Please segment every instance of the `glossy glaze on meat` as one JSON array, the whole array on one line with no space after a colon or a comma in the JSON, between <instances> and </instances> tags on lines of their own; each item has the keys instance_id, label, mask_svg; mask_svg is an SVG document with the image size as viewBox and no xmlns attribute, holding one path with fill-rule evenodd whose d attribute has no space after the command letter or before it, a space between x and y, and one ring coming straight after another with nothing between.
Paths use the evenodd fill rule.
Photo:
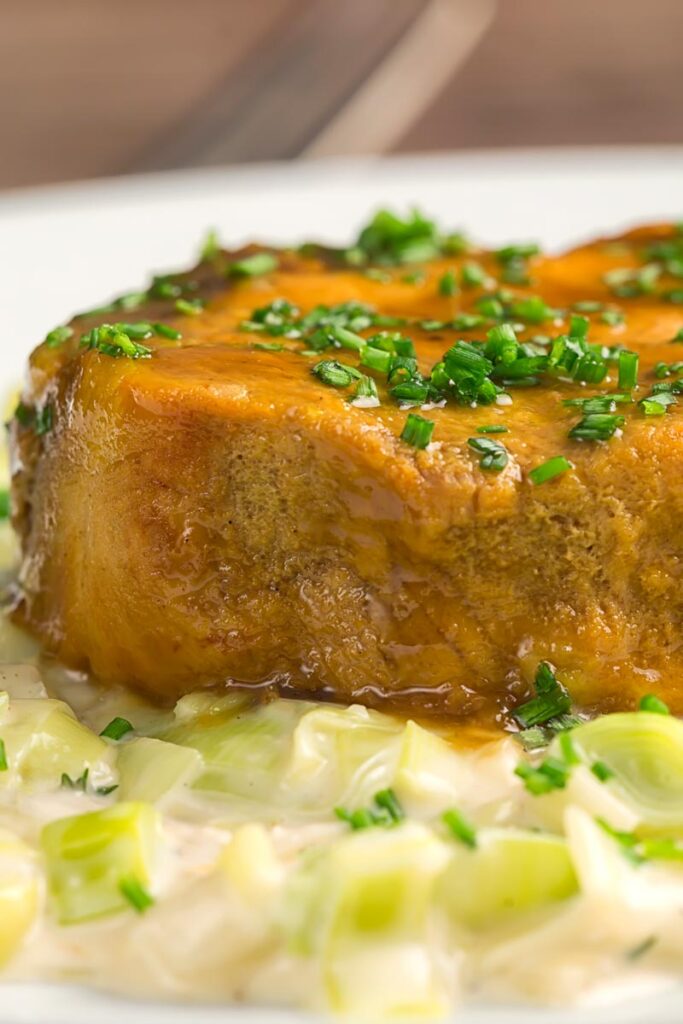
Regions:
<instances>
[{"instance_id":1,"label":"glossy glaze on meat","mask_svg":"<svg viewBox=\"0 0 683 1024\"><path fill-rule=\"evenodd\" d=\"M315 361L293 340L281 352L255 348L258 336L239 329L255 308L284 297L307 311L318 304L360 300L391 316L445 320L475 305L481 286L442 296L437 286L444 272L475 258L497 279L501 268L491 254L479 252L428 262L416 282L402 266L373 276L326 259L286 252L275 272L229 281L213 260L189 275L209 304L198 316L181 316L163 298L117 319L162 319L183 331L182 341L155 338L151 358L132 360L79 349L79 335L94 323L112 320L112 313L76 320L74 337L55 349L42 344L33 354L24 402L31 407L53 406L53 427L44 435L14 421L14 512L24 548L17 613L65 662L164 697L227 681L404 708L415 712L497 716L525 695L539 659L552 661L580 705L630 708L641 693L654 690L683 712L681 557L683 553L683 422L678 405L653 418L629 405L624 430L606 442L571 441L566 433L580 415L561 400L616 389L616 370L599 387L557 380L510 392L513 404L472 407L451 404L422 413L436 422L431 446L419 451L399 439L407 415L381 385L378 408L353 407L347 391L327 387L310 372ZM528 325L520 337L566 331L571 304L596 299L626 313L625 324L613 326L591 315L590 341L627 347L640 353L640 396L649 392L655 364L683 358L683 346L671 342L683 324L683 307L654 294L616 300L602 279L608 269L642 265L642 246L675 233L664 225L529 263L531 282L511 291L541 296L562 313L552 324ZM400 329L414 340L421 366L426 372L458 338L483 339L486 331L424 330L412 323ZM505 425L509 462L501 473L484 472L466 440L491 423ZM541 486L531 484L528 471L562 453L576 468ZM357 366L356 353L340 349L332 358Z\"/></svg>"}]
</instances>

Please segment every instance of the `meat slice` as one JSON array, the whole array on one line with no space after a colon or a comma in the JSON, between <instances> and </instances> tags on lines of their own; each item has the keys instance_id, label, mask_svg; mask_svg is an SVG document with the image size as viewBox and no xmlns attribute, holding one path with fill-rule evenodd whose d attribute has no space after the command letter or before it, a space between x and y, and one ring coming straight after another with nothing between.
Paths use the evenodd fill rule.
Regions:
<instances>
[{"instance_id":1,"label":"meat slice","mask_svg":"<svg viewBox=\"0 0 683 1024\"><path fill-rule=\"evenodd\" d=\"M412 338L425 373L458 338L484 339L490 322L460 332L424 321L450 321L500 285L501 259L482 252L440 258L407 275L405 267L373 274L341 267L316 255L281 254L278 268L254 276L226 277L214 257L189 274L156 285L149 303L132 313L109 312L75 320L73 337L35 349L21 415L12 423L14 510L23 550L16 614L67 664L90 669L105 682L124 683L166 698L209 685L232 683L452 715L498 716L525 695L539 659L552 661L578 702L599 708L630 707L640 694L654 690L683 712L682 618L683 422L679 405L648 417L638 405L624 406L625 424L609 441L571 440L567 433L582 413L562 400L615 391L616 368L597 386L555 377L531 388L510 388L511 404L448 405L419 413L435 422L432 444L421 450L400 439L407 415L377 377L381 403L350 404L350 390L327 386L310 371L321 357L304 354L307 342L241 329L256 309L283 298L307 313L316 306L359 300L386 317L411 318L401 331ZM572 307L623 310L627 320L614 324L591 312L590 341L640 353L640 398L655 384L654 366L683 357L683 347L672 343L683 322L675 296L640 290L644 246L675 237L674 228L658 227L529 263L531 284L509 286L515 299L539 295L558 313L550 322L526 323L519 340L566 331ZM116 319L161 321L182 332L182 340L161 336L144 341L152 356L134 359L82 348L78 339L96 323ZM467 439L487 436L504 444L510 458L500 472L486 471ZM534 485L529 471L562 453L575 468L544 484ZM448 273L474 261L485 270L483 283L472 271L454 296ZM616 290L643 293L616 297L603 281L606 271L634 267L635 285L618 273ZM174 302L178 289L209 298L203 311ZM356 368L358 353L344 348L324 355ZM501 436L477 434L486 425L506 426Z\"/></svg>"}]
</instances>

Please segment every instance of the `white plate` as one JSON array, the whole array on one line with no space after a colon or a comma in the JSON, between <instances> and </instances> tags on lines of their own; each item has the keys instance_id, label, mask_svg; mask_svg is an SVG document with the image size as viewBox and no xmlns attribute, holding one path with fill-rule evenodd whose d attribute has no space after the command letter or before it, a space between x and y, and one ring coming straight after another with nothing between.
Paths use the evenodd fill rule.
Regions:
<instances>
[{"instance_id":1,"label":"white plate","mask_svg":"<svg viewBox=\"0 0 683 1024\"><path fill-rule=\"evenodd\" d=\"M151 272L190 265L205 229L214 226L227 246L254 238L289 243L311 238L338 243L350 241L368 214L383 204L403 210L413 203L450 228L464 227L478 240L492 244L532 238L551 248L566 245L597 232L610 232L642 221L683 218L683 147L516 151L372 160L333 161L166 174L14 192L0 196L0 238L4 264L0 269L4 345L0 348L0 388L10 389L22 375L26 354L45 333L73 313L145 284ZM295 1024L310 1019L297 1013L251 1008L203 1008L134 1002L70 987L4 986L0 1024L119 1024L122 1018L138 1024ZM679 1024L683 1018L683 990L655 998L630 999L619 1007L556 1011L515 1006L471 1007L457 1014L459 1024Z\"/></svg>"}]
</instances>

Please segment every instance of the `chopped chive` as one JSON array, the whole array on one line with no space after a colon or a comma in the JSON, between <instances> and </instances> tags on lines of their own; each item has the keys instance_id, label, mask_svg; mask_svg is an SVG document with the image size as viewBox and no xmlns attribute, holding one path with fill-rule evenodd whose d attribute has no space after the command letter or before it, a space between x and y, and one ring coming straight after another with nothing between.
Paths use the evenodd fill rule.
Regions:
<instances>
[{"instance_id":1,"label":"chopped chive","mask_svg":"<svg viewBox=\"0 0 683 1024\"><path fill-rule=\"evenodd\" d=\"M477 842L476 831L470 822L457 809L453 808L445 811L442 815L442 820L452 836L460 841L465 845L472 849L476 848Z\"/></svg>"},{"instance_id":2,"label":"chopped chive","mask_svg":"<svg viewBox=\"0 0 683 1024\"><path fill-rule=\"evenodd\" d=\"M540 253L540 248L537 243L529 242L530 243L510 244L496 251L495 256L500 263L505 264L515 260L527 260Z\"/></svg>"},{"instance_id":3,"label":"chopped chive","mask_svg":"<svg viewBox=\"0 0 683 1024\"><path fill-rule=\"evenodd\" d=\"M13 418L23 427L28 427L33 425L35 416L35 410L21 401L19 401L15 409Z\"/></svg>"},{"instance_id":4,"label":"chopped chive","mask_svg":"<svg viewBox=\"0 0 683 1024\"><path fill-rule=\"evenodd\" d=\"M352 811L342 807L337 807L333 810L337 818L350 826L354 831L376 826L390 827L396 825L405 818L405 812L393 789L387 788L374 795L374 808L362 808Z\"/></svg>"},{"instance_id":5,"label":"chopped chive","mask_svg":"<svg viewBox=\"0 0 683 1024\"><path fill-rule=\"evenodd\" d=\"M631 298L636 297L654 292L656 283L661 273L661 267L655 263L651 263L640 269L628 268L618 268L610 271L604 275L604 281L608 288L617 296L623 298Z\"/></svg>"},{"instance_id":6,"label":"chopped chive","mask_svg":"<svg viewBox=\"0 0 683 1024\"><path fill-rule=\"evenodd\" d=\"M591 771L600 782L605 782L614 776L614 772L612 770L604 761L598 760L592 764Z\"/></svg>"},{"instance_id":7,"label":"chopped chive","mask_svg":"<svg viewBox=\"0 0 683 1024\"><path fill-rule=\"evenodd\" d=\"M0 490L0 521L9 518L11 508L10 493L8 489L4 488Z\"/></svg>"},{"instance_id":8,"label":"chopped chive","mask_svg":"<svg viewBox=\"0 0 683 1024\"><path fill-rule=\"evenodd\" d=\"M482 456L479 463L481 469L489 471L498 472L504 469L508 462L508 452L502 444L488 439L484 437L478 438L469 438L467 441L468 446Z\"/></svg>"},{"instance_id":9,"label":"chopped chive","mask_svg":"<svg viewBox=\"0 0 683 1024\"><path fill-rule=\"evenodd\" d=\"M534 682L536 696L514 709L512 713L519 723L525 728L543 724L552 719L569 711L571 707L571 698L567 690L557 678L550 665L546 662L541 662L538 667Z\"/></svg>"},{"instance_id":10,"label":"chopped chive","mask_svg":"<svg viewBox=\"0 0 683 1024\"><path fill-rule=\"evenodd\" d=\"M683 342L683 327L681 327L677 332L673 339L671 340L674 342Z\"/></svg>"},{"instance_id":11,"label":"chopped chive","mask_svg":"<svg viewBox=\"0 0 683 1024\"><path fill-rule=\"evenodd\" d=\"M154 904L154 899L143 885L133 875L120 880L119 884L119 888L122 894L138 913L143 913Z\"/></svg>"},{"instance_id":12,"label":"chopped chive","mask_svg":"<svg viewBox=\"0 0 683 1024\"><path fill-rule=\"evenodd\" d=\"M100 736L117 741L125 735L135 729L130 722L124 718L117 716L109 722L107 726L100 732Z\"/></svg>"},{"instance_id":13,"label":"chopped chive","mask_svg":"<svg viewBox=\"0 0 683 1024\"><path fill-rule=\"evenodd\" d=\"M597 817L596 822L604 832L617 842L624 856L633 864L638 865L642 864L645 859L637 849L638 841L633 833L618 830L614 828L606 821L603 818Z\"/></svg>"},{"instance_id":14,"label":"chopped chive","mask_svg":"<svg viewBox=\"0 0 683 1024\"><path fill-rule=\"evenodd\" d=\"M402 440L416 448L423 449L429 445L435 426L434 422L417 414L409 413L400 436Z\"/></svg>"},{"instance_id":15,"label":"chopped chive","mask_svg":"<svg viewBox=\"0 0 683 1024\"><path fill-rule=\"evenodd\" d=\"M150 324L132 324L116 323L114 324L102 324L83 334L80 340L79 347L90 350L94 350L111 357L116 358L123 356L130 359L147 358L151 356L152 350L137 339L142 337L146 338L154 332Z\"/></svg>"},{"instance_id":16,"label":"chopped chive","mask_svg":"<svg viewBox=\"0 0 683 1024\"><path fill-rule=\"evenodd\" d=\"M325 329L336 345L348 349L360 352L368 345L366 339L354 332L344 327L333 325Z\"/></svg>"},{"instance_id":17,"label":"chopped chive","mask_svg":"<svg viewBox=\"0 0 683 1024\"><path fill-rule=\"evenodd\" d=\"M182 333L166 324L160 323L154 323L152 326L155 333L159 336L174 340L178 340L182 339Z\"/></svg>"},{"instance_id":18,"label":"chopped chive","mask_svg":"<svg viewBox=\"0 0 683 1024\"><path fill-rule=\"evenodd\" d=\"M564 456L560 455L551 458L545 462L531 470L528 475L533 484L539 485L553 479L558 476L574 468L573 464Z\"/></svg>"},{"instance_id":19,"label":"chopped chive","mask_svg":"<svg viewBox=\"0 0 683 1024\"><path fill-rule=\"evenodd\" d=\"M402 275L401 280L403 283L415 285L423 283L426 275L421 269ZM389 275L386 276L390 279L391 279Z\"/></svg>"},{"instance_id":20,"label":"chopped chive","mask_svg":"<svg viewBox=\"0 0 683 1024\"><path fill-rule=\"evenodd\" d=\"M369 279L383 284L388 283L392 280L391 274L378 268L370 267L363 271L364 276Z\"/></svg>"},{"instance_id":21,"label":"chopped chive","mask_svg":"<svg viewBox=\"0 0 683 1024\"><path fill-rule=\"evenodd\" d=\"M646 954L657 942L657 936L651 935L631 949L626 955L627 960L632 961L638 960Z\"/></svg>"},{"instance_id":22,"label":"chopped chive","mask_svg":"<svg viewBox=\"0 0 683 1024\"><path fill-rule=\"evenodd\" d=\"M56 348L73 336L74 332L73 328L69 326L59 326L48 333L45 338L44 342L48 348Z\"/></svg>"},{"instance_id":23,"label":"chopped chive","mask_svg":"<svg viewBox=\"0 0 683 1024\"><path fill-rule=\"evenodd\" d=\"M641 697L637 710L665 715L670 715L670 709L661 699L654 694L648 694Z\"/></svg>"},{"instance_id":24,"label":"chopped chive","mask_svg":"<svg viewBox=\"0 0 683 1024\"><path fill-rule=\"evenodd\" d=\"M338 388L344 388L349 386L353 380L357 379L362 375L354 368L333 360L325 360L318 363L311 368L311 372L319 378L326 385Z\"/></svg>"},{"instance_id":25,"label":"chopped chive","mask_svg":"<svg viewBox=\"0 0 683 1024\"><path fill-rule=\"evenodd\" d=\"M335 807L334 812L337 818L346 823L354 830L359 830L373 826L377 823L372 811L366 807L352 812L342 807Z\"/></svg>"},{"instance_id":26,"label":"chopped chive","mask_svg":"<svg viewBox=\"0 0 683 1024\"><path fill-rule=\"evenodd\" d=\"M113 792L119 788L118 784L113 784L108 786L103 786L97 787L94 791L96 795L101 796L105 796L109 795Z\"/></svg>"},{"instance_id":27,"label":"chopped chive","mask_svg":"<svg viewBox=\"0 0 683 1024\"><path fill-rule=\"evenodd\" d=\"M270 272L276 269L280 263L278 259L273 253L262 252L245 257L238 261L231 263L228 269L229 274L234 277L248 277L259 276Z\"/></svg>"},{"instance_id":28,"label":"chopped chive","mask_svg":"<svg viewBox=\"0 0 683 1024\"><path fill-rule=\"evenodd\" d=\"M553 757L547 757L537 768L525 761L518 764L514 771L517 776L522 779L527 790L534 796L544 795L556 789L565 789L569 776L569 767L563 760Z\"/></svg>"},{"instance_id":29,"label":"chopped chive","mask_svg":"<svg viewBox=\"0 0 683 1024\"><path fill-rule=\"evenodd\" d=\"M639 357L637 353L626 350L622 350L619 354L618 363L618 388L626 390L632 390L637 384Z\"/></svg>"},{"instance_id":30,"label":"chopped chive","mask_svg":"<svg viewBox=\"0 0 683 1024\"><path fill-rule=\"evenodd\" d=\"M276 352L283 351L285 347L281 342L268 342L258 341L251 344L251 347L256 350L271 351Z\"/></svg>"},{"instance_id":31,"label":"chopped chive","mask_svg":"<svg viewBox=\"0 0 683 1024\"><path fill-rule=\"evenodd\" d=\"M596 313L602 311L604 307L602 302L595 300L583 300L573 303L572 308L575 312L584 314L589 313Z\"/></svg>"},{"instance_id":32,"label":"chopped chive","mask_svg":"<svg viewBox=\"0 0 683 1024\"><path fill-rule=\"evenodd\" d=\"M676 404L676 399L673 394L665 392L661 392L652 394L638 402L638 406L646 416L661 416L665 414L668 407Z\"/></svg>"},{"instance_id":33,"label":"chopped chive","mask_svg":"<svg viewBox=\"0 0 683 1024\"><path fill-rule=\"evenodd\" d=\"M388 788L375 793L374 800L378 808L386 812L392 822L397 823L405 818L405 813L393 789Z\"/></svg>"},{"instance_id":34,"label":"chopped chive","mask_svg":"<svg viewBox=\"0 0 683 1024\"><path fill-rule=\"evenodd\" d=\"M552 319L557 315L556 310L551 307L539 296L531 296L513 303L511 311L514 316L534 324L541 323L547 320Z\"/></svg>"},{"instance_id":35,"label":"chopped chive","mask_svg":"<svg viewBox=\"0 0 683 1024\"><path fill-rule=\"evenodd\" d=\"M36 410L34 422L34 431L37 436L45 435L52 430L54 423L54 412L52 404L47 404L39 410Z\"/></svg>"},{"instance_id":36,"label":"chopped chive","mask_svg":"<svg viewBox=\"0 0 683 1024\"><path fill-rule=\"evenodd\" d=\"M8 771L8 762L7 760L5 743L3 739L0 739L0 771Z\"/></svg>"},{"instance_id":37,"label":"chopped chive","mask_svg":"<svg viewBox=\"0 0 683 1024\"><path fill-rule=\"evenodd\" d=\"M590 322L587 317L573 313L570 318L569 331L569 337L584 340L587 338L590 326Z\"/></svg>"},{"instance_id":38,"label":"chopped chive","mask_svg":"<svg viewBox=\"0 0 683 1024\"><path fill-rule=\"evenodd\" d=\"M181 314L189 316L196 316L202 313L204 306L202 299L195 299L189 300L182 298L177 298L173 307Z\"/></svg>"},{"instance_id":39,"label":"chopped chive","mask_svg":"<svg viewBox=\"0 0 683 1024\"><path fill-rule=\"evenodd\" d=\"M208 262L213 261L220 253L220 246L216 230L212 228L208 230L203 241L200 252L200 260Z\"/></svg>"},{"instance_id":40,"label":"chopped chive","mask_svg":"<svg viewBox=\"0 0 683 1024\"><path fill-rule=\"evenodd\" d=\"M617 326L623 323L625 319L624 313L614 310L606 310L601 313L600 318L601 321L606 324L613 327Z\"/></svg>"},{"instance_id":41,"label":"chopped chive","mask_svg":"<svg viewBox=\"0 0 683 1024\"><path fill-rule=\"evenodd\" d=\"M612 414L590 413L585 416L569 431L568 436L572 439L587 441L605 441L611 438L614 434L625 422L624 416Z\"/></svg>"},{"instance_id":42,"label":"chopped chive","mask_svg":"<svg viewBox=\"0 0 683 1024\"><path fill-rule=\"evenodd\" d=\"M448 297L455 295L457 293L458 289L457 283L454 271L452 269L445 272L440 279L438 283L438 291L440 295Z\"/></svg>"},{"instance_id":43,"label":"chopped chive","mask_svg":"<svg viewBox=\"0 0 683 1024\"><path fill-rule=\"evenodd\" d=\"M477 432L481 434L500 434L509 432L509 428L501 424L488 424L477 427Z\"/></svg>"},{"instance_id":44,"label":"chopped chive","mask_svg":"<svg viewBox=\"0 0 683 1024\"><path fill-rule=\"evenodd\" d=\"M61 783L62 787L74 790L79 790L86 793L88 783L89 769L87 766L81 776L74 780L66 773L62 773L61 778Z\"/></svg>"},{"instance_id":45,"label":"chopped chive","mask_svg":"<svg viewBox=\"0 0 683 1024\"><path fill-rule=\"evenodd\" d=\"M358 380L352 401L355 404L370 407L374 405L379 405L379 397L377 387L374 380L366 375L362 375Z\"/></svg>"},{"instance_id":46,"label":"chopped chive","mask_svg":"<svg viewBox=\"0 0 683 1024\"><path fill-rule=\"evenodd\" d=\"M505 308L502 302L494 296L482 296L476 303L477 308L482 316L490 318L495 320L502 319L505 313Z\"/></svg>"},{"instance_id":47,"label":"chopped chive","mask_svg":"<svg viewBox=\"0 0 683 1024\"><path fill-rule=\"evenodd\" d=\"M461 271L461 282L464 288L478 287L484 284L487 278L486 272L482 266L475 262L468 262L463 265Z\"/></svg>"},{"instance_id":48,"label":"chopped chive","mask_svg":"<svg viewBox=\"0 0 683 1024\"><path fill-rule=\"evenodd\" d=\"M368 345L362 350L360 360L361 365L379 372L388 373L392 359L392 353Z\"/></svg>"}]
</instances>

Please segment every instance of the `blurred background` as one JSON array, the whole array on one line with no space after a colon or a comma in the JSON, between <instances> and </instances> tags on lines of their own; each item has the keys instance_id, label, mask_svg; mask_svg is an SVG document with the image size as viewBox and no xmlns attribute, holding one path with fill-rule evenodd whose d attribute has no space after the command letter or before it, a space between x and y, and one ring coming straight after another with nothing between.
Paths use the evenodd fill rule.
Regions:
<instances>
[{"instance_id":1,"label":"blurred background","mask_svg":"<svg viewBox=\"0 0 683 1024\"><path fill-rule=\"evenodd\" d=\"M683 142L681 55L683 0L420 0L0 0L0 118L3 128L0 189L161 169L219 165L317 155L457 150L487 147Z\"/></svg>"}]
</instances>

